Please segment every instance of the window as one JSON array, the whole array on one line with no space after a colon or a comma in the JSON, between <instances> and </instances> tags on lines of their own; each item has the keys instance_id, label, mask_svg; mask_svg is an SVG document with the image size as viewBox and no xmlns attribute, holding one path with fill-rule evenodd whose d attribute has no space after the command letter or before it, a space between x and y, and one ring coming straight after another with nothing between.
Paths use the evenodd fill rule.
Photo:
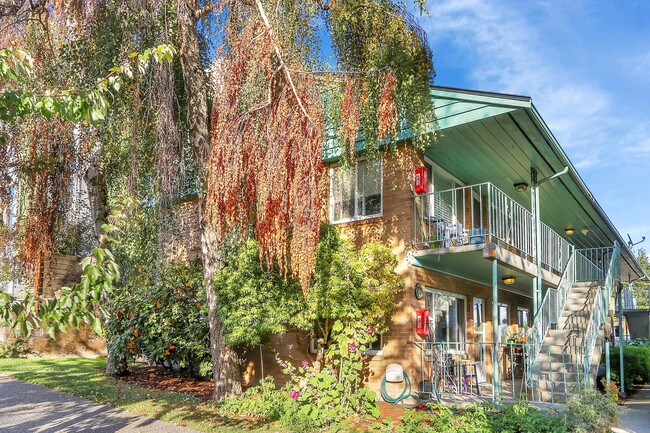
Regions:
<instances>
[{"instance_id":1,"label":"window","mask_svg":"<svg viewBox=\"0 0 650 433\"><path fill-rule=\"evenodd\" d=\"M529 310L525 308L518 307L517 310L518 319L518 323L519 327L528 327L530 322L529 321Z\"/></svg>"},{"instance_id":2,"label":"window","mask_svg":"<svg viewBox=\"0 0 650 433\"><path fill-rule=\"evenodd\" d=\"M363 351L363 355L373 356L382 355L383 339L383 334L374 334L376 338L374 341L365 344L367 350ZM310 337L309 342L309 353L314 355L318 353L315 339Z\"/></svg>"},{"instance_id":3,"label":"window","mask_svg":"<svg viewBox=\"0 0 650 433\"><path fill-rule=\"evenodd\" d=\"M447 223L452 224L462 223L464 219L464 193L462 189L457 189L465 185L448 172L436 164L429 164L431 171L433 193L441 193L432 196L432 213L436 216L444 219Z\"/></svg>"},{"instance_id":4,"label":"window","mask_svg":"<svg viewBox=\"0 0 650 433\"><path fill-rule=\"evenodd\" d=\"M430 311L430 331L429 340L437 342L462 343L465 341L465 298L457 296L447 292L428 290L426 294L426 306Z\"/></svg>"},{"instance_id":5,"label":"window","mask_svg":"<svg viewBox=\"0 0 650 433\"><path fill-rule=\"evenodd\" d=\"M330 191L330 222L341 222L370 217L380 216L382 212L382 173L381 158L370 160L361 160L351 167L333 167L330 171L331 180Z\"/></svg>"},{"instance_id":6,"label":"window","mask_svg":"<svg viewBox=\"0 0 650 433\"><path fill-rule=\"evenodd\" d=\"M499 334L501 342L505 342L506 338L506 335L508 331L509 317L509 309L507 304L499 304L498 309L499 330Z\"/></svg>"},{"instance_id":7,"label":"window","mask_svg":"<svg viewBox=\"0 0 650 433\"><path fill-rule=\"evenodd\" d=\"M499 324L502 325L506 325L506 327L509 323L509 313L508 309L509 309L507 304L499 304Z\"/></svg>"},{"instance_id":8,"label":"window","mask_svg":"<svg viewBox=\"0 0 650 433\"><path fill-rule=\"evenodd\" d=\"M363 353L364 355L368 355L372 356L377 355L381 355L382 353L383 342L383 338L382 334L375 334L376 339L369 343L365 344L366 349Z\"/></svg>"},{"instance_id":9,"label":"window","mask_svg":"<svg viewBox=\"0 0 650 433\"><path fill-rule=\"evenodd\" d=\"M473 298L473 324L476 333L483 333L484 317L484 303L483 299L477 298Z\"/></svg>"}]
</instances>

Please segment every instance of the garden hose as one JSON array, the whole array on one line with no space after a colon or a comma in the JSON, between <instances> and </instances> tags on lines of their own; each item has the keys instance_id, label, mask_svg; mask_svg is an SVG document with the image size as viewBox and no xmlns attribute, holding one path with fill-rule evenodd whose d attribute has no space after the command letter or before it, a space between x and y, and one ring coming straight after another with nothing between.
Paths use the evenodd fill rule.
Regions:
<instances>
[{"instance_id":1,"label":"garden hose","mask_svg":"<svg viewBox=\"0 0 650 433\"><path fill-rule=\"evenodd\" d=\"M392 397L387 393L386 388L386 375L384 375L381 385L380 389L383 400L389 403L396 404L402 401L411 397L419 401L418 395L412 394L412 388L410 379L407 373L403 371L404 381L404 387L400 395L396 397Z\"/></svg>"}]
</instances>

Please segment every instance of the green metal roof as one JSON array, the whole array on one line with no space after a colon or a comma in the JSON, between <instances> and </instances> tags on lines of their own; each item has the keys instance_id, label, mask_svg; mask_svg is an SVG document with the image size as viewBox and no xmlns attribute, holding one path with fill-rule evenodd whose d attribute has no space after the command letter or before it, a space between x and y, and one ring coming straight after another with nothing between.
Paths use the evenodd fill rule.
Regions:
<instances>
[{"instance_id":1,"label":"green metal roof","mask_svg":"<svg viewBox=\"0 0 650 433\"><path fill-rule=\"evenodd\" d=\"M542 185L540 189L540 207L542 220L558 233L564 234L564 228L575 228L573 236L565 236L568 241L580 248L612 246L616 240L622 247L622 277L624 281L644 276L643 271L622 237L586 185L533 104L531 99L527 97L440 87L433 87L432 92L436 108L438 140L424 151L427 157L444 168L457 178L467 184L491 182L530 210L530 189L522 193L516 192L512 184L523 182L530 184L531 166L537 170L540 179L549 176L569 166L569 173ZM590 231L585 235L580 232L585 226Z\"/></svg>"}]
</instances>

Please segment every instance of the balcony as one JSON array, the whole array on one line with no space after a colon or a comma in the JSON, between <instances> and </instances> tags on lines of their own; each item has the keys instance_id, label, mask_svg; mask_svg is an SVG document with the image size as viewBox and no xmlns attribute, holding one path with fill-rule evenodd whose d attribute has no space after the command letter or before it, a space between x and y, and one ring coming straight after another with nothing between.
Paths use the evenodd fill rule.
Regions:
<instances>
[{"instance_id":1,"label":"balcony","mask_svg":"<svg viewBox=\"0 0 650 433\"><path fill-rule=\"evenodd\" d=\"M490 183L483 183L438 192L414 196L414 246L419 249L418 256L470 251L475 251L488 242L493 242L512 256L517 256L522 264L514 267L530 271L530 266L535 263L535 257L533 233L533 217L531 212ZM549 273L555 276L561 275L574 247L543 222L541 228L541 263L545 274Z\"/></svg>"}]
</instances>

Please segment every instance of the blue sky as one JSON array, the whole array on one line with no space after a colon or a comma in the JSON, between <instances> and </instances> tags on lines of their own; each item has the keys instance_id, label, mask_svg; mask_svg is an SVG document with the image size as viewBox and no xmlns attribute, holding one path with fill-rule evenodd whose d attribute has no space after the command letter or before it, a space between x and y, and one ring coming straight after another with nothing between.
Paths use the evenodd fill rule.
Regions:
<instances>
[{"instance_id":1,"label":"blue sky","mask_svg":"<svg viewBox=\"0 0 650 433\"><path fill-rule=\"evenodd\" d=\"M627 0L623 2L587 0L557 1L472 0L428 1L430 17L419 16L420 25L426 30L433 53L437 76L434 83L438 85L517 94L529 96L598 201L626 240L628 232L635 242L648 235L648 240L638 246L650 250L650 98L650 1Z\"/></svg>"}]
</instances>

